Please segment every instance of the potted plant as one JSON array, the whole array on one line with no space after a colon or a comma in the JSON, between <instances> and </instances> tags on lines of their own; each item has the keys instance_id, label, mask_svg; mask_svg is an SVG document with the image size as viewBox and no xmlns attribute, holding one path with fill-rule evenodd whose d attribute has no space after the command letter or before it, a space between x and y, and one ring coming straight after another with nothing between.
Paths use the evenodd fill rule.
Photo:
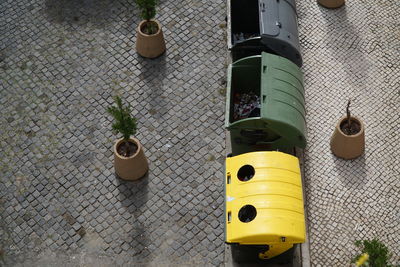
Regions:
<instances>
[{"instance_id":1,"label":"potted plant","mask_svg":"<svg viewBox=\"0 0 400 267\"><path fill-rule=\"evenodd\" d=\"M362 250L361 254L357 255L352 261L356 267L362 267L360 266L367 267L389 267L394 266L388 263L392 255L386 245L376 239L370 240L372 241L367 240L359 241L361 240L355 241L355 245Z\"/></svg>"},{"instance_id":2,"label":"potted plant","mask_svg":"<svg viewBox=\"0 0 400 267\"><path fill-rule=\"evenodd\" d=\"M344 159L353 159L359 157L364 152L365 146L365 142L364 125L362 121L358 118L350 115L350 105L351 101L349 99L346 109L347 116L341 118L336 126L335 130L330 142L331 150L335 155Z\"/></svg>"},{"instance_id":3,"label":"potted plant","mask_svg":"<svg viewBox=\"0 0 400 267\"><path fill-rule=\"evenodd\" d=\"M324 7L333 9L334 8L338 8L344 5L345 4L345 0L317 0L317 1L320 5Z\"/></svg>"},{"instance_id":4,"label":"potted plant","mask_svg":"<svg viewBox=\"0 0 400 267\"><path fill-rule=\"evenodd\" d=\"M148 170L148 163L143 151L143 147L137 139L132 137L130 137L136 133L136 119L130 115L130 106L124 106L120 97L116 96L115 98L116 106L111 106L106 110L114 117L115 123L111 126L115 132L120 133L123 137L116 141L113 148L114 156L114 166L116 174L121 178L127 180L135 180L144 176Z\"/></svg>"},{"instance_id":5,"label":"potted plant","mask_svg":"<svg viewBox=\"0 0 400 267\"><path fill-rule=\"evenodd\" d=\"M157 21L153 19L156 14L156 8L157 0L135 0L140 10L140 15L143 20L139 24L137 28L137 34L136 47L137 51L141 56L149 58L154 58L159 56L165 52L166 48L162 30L160 25Z\"/></svg>"}]
</instances>

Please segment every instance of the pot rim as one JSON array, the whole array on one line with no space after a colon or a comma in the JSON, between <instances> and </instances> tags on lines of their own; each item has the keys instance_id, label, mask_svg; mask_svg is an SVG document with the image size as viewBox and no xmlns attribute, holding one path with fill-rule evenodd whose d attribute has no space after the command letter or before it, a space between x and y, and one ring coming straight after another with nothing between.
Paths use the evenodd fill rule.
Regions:
<instances>
[{"instance_id":1,"label":"pot rim","mask_svg":"<svg viewBox=\"0 0 400 267\"><path fill-rule=\"evenodd\" d=\"M117 151L117 147L122 143L123 139L124 138L117 139L114 144L113 148L114 152L115 155L122 159L130 159L136 157L139 153L142 148L141 144L138 139L134 138L135 137L130 137L129 140L130 141L136 144L138 148L137 147L137 151L133 155L129 157L121 156Z\"/></svg>"},{"instance_id":2,"label":"pot rim","mask_svg":"<svg viewBox=\"0 0 400 267\"><path fill-rule=\"evenodd\" d=\"M324 7L330 9L336 9L342 7L345 3L345 1L343 0L343 2L339 5L335 5L331 6L330 4L330 0L326 1L328 0L317 0L318 4L319 4ZM340 1L342 0L336 0L336 2Z\"/></svg>"},{"instance_id":3,"label":"pot rim","mask_svg":"<svg viewBox=\"0 0 400 267\"><path fill-rule=\"evenodd\" d=\"M142 20L139 24L137 28L137 30L141 35L146 36L155 36L160 34L161 30L161 26L159 22L156 20L152 19L149 21L156 23L158 27L158 31L155 33L150 35L148 34L143 33L141 30L141 26L146 22L148 21L146 20Z\"/></svg>"},{"instance_id":4,"label":"pot rim","mask_svg":"<svg viewBox=\"0 0 400 267\"><path fill-rule=\"evenodd\" d=\"M356 116L350 116L350 120L351 119L358 122L360 125L360 131L356 134L352 135L348 135L343 132L340 127L343 121L347 119L347 116L343 116L339 121L336 126L336 128L340 134L348 138L356 138L364 133L364 125L361 119L360 119Z\"/></svg>"}]
</instances>

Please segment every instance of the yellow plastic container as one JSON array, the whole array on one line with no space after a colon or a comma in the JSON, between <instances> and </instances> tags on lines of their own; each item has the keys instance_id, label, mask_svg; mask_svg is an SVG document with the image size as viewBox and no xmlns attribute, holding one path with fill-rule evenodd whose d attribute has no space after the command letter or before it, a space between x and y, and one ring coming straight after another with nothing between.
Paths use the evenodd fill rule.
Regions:
<instances>
[{"instance_id":1,"label":"yellow plastic container","mask_svg":"<svg viewBox=\"0 0 400 267\"><path fill-rule=\"evenodd\" d=\"M226 235L226 242L244 245L268 245L268 250L258 256L262 259L271 258L284 252L297 243L303 243L305 239L305 223L301 175L298 158L281 152L268 151L247 153L226 159Z\"/></svg>"}]
</instances>

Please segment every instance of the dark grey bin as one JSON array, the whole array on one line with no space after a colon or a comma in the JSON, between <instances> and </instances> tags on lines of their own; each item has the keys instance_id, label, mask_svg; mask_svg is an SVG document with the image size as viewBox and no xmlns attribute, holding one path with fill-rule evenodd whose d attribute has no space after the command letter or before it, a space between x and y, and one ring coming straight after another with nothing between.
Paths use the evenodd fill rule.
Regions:
<instances>
[{"instance_id":1,"label":"dark grey bin","mask_svg":"<svg viewBox=\"0 0 400 267\"><path fill-rule=\"evenodd\" d=\"M254 55L260 55L262 51L278 55L286 58L290 60L300 67L302 66L302 59L300 51L298 32L296 7L295 0L228 0L228 47L231 51L233 61L246 57Z\"/></svg>"}]
</instances>

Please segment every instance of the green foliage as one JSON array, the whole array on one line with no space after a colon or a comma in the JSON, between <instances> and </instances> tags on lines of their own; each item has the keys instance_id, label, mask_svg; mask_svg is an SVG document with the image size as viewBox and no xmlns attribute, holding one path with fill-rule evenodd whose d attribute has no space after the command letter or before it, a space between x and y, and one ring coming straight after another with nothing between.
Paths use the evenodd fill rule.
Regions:
<instances>
[{"instance_id":1,"label":"green foliage","mask_svg":"<svg viewBox=\"0 0 400 267\"><path fill-rule=\"evenodd\" d=\"M108 113L109 113L114 117L115 121L115 122L112 126L113 130L118 133L122 134L124 140L127 141L130 137L130 136L135 134L136 132L136 118L132 117L130 114L130 105L126 106L123 106L121 98L119 96L115 96L115 101L117 105L118 106L112 106L107 108Z\"/></svg>"},{"instance_id":2,"label":"green foliage","mask_svg":"<svg viewBox=\"0 0 400 267\"><path fill-rule=\"evenodd\" d=\"M136 0L136 3L140 9L140 14L143 20L147 20L148 21L154 18L156 14L156 7L158 0Z\"/></svg>"},{"instance_id":3,"label":"green foliage","mask_svg":"<svg viewBox=\"0 0 400 267\"><path fill-rule=\"evenodd\" d=\"M366 240L361 241L359 240L355 242L355 245L363 251L353 260L353 262L357 262L364 253L368 254L369 257L367 262L367 266L374 267L393 267L388 262L391 256L387 247L377 239L373 239L372 241Z\"/></svg>"}]
</instances>

